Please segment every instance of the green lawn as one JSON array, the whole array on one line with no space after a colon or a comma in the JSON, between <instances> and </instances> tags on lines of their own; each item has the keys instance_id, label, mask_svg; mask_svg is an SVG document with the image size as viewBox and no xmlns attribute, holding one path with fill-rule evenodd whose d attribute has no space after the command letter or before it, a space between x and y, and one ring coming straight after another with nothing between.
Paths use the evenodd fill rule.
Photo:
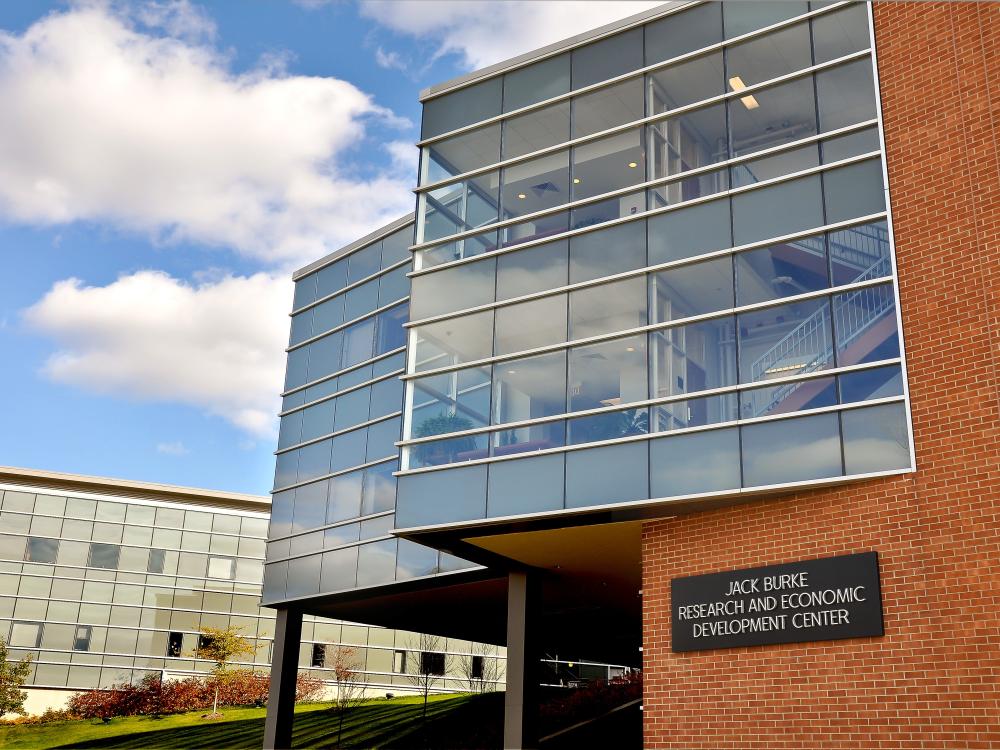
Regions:
<instances>
[{"instance_id":1,"label":"green lawn","mask_svg":"<svg viewBox=\"0 0 1000 750\"><path fill-rule=\"evenodd\" d=\"M203 711L169 716L159 719L144 717L117 718L107 725L98 720L83 720L36 725L0 727L0 747L12 750L60 748L178 748L186 750L236 748L258 749L262 746L264 710L252 708L225 708L223 720L202 720ZM480 696L432 696L428 705L426 727L421 722L422 700L412 697L370 701L355 708L345 716L341 746L351 748L499 748L503 704L502 693ZM337 717L329 710L331 703L301 705L296 708L293 742L295 748L337 748Z\"/></svg>"}]
</instances>

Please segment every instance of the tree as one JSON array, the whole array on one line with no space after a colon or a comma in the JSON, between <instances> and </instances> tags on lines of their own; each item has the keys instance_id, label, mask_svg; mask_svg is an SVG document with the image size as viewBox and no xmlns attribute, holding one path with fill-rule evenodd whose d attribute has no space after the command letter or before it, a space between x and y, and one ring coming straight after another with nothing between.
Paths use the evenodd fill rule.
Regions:
<instances>
[{"instance_id":1,"label":"tree","mask_svg":"<svg viewBox=\"0 0 1000 750\"><path fill-rule=\"evenodd\" d=\"M477 693L492 692L496 690L496 683L499 678L500 671L498 654L500 650L494 645L473 643L470 648L470 654L462 659L460 663L461 674L468 683L470 692Z\"/></svg>"},{"instance_id":2,"label":"tree","mask_svg":"<svg viewBox=\"0 0 1000 750\"><path fill-rule=\"evenodd\" d=\"M409 675L409 679L419 690L423 697L422 723L426 722L427 707L430 690L435 683L440 681L444 673L443 663L444 654L440 652L441 641L439 637L426 634L420 634L418 644L419 660L413 673Z\"/></svg>"},{"instance_id":3,"label":"tree","mask_svg":"<svg viewBox=\"0 0 1000 750\"><path fill-rule=\"evenodd\" d=\"M20 689L30 673L31 654L26 655L19 661L8 661L8 652L7 645L3 637L0 637L0 716L7 713L26 715L23 705L28 695Z\"/></svg>"},{"instance_id":4,"label":"tree","mask_svg":"<svg viewBox=\"0 0 1000 750\"><path fill-rule=\"evenodd\" d=\"M213 670L215 686L212 717L218 717L218 700L220 683L225 679L228 666L231 661L241 656L251 656L255 654L256 648L252 641L240 635L241 628L231 626L225 629L219 629L207 627L202 629L198 645L195 651L195 658L206 659L215 662Z\"/></svg>"},{"instance_id":5,"label":"tree","mask_svg":"<svg viewBox=\"0 0 1000 750\"><path fill-rule=\"evenodd\" d=\"M337 746L340 747L344 719L347 711L361 703L364 698L364 687L361 681L361 675L359 671L362 666L358 649L346 646L338 645L333 652L331 667L337 683L337 689L334 708L338 715L338 723Z\"/></svg>"}]
</instances>

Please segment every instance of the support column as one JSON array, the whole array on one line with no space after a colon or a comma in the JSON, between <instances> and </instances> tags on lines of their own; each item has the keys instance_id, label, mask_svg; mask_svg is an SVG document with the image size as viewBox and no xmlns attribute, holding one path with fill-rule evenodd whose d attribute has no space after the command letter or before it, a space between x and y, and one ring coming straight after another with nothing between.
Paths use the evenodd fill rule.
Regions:
<instances>
[{"instance_id":1,"label":"support column","mask_svg":"<svg viewBox=\"0 0 1000 750\"><path fill-rule=\"evenodd\" d=\"M538 629L535 622L539 604L539 583L535 574L526 572L512 572L508 574L507 621L507 661L504 730L504 749L509 750L524 750L535 747L537 739L537 715L540 673L540 654L538 646Z\"/></svg>"},{"instance_id":2,"label":"support column","mask_svg":"<svg viewBox=\"0 0 1000 750\"><path fill-rule=\"evenodd\" d=\"M263 743L264 750L288 750L291 746L296 686L302 626L302 613L298 610L284 608L277 611L272 652L271 673Z\"/></svg>"}]
</instances>

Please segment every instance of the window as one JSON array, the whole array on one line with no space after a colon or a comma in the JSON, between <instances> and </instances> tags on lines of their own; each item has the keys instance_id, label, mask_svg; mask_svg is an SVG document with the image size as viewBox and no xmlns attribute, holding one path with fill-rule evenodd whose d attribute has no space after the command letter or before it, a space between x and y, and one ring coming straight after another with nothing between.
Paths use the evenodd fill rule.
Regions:
<instances>
[{"instance_id":1,"label":"window","mask_svg":"<svg viewBox=\"0 0 1000 750\"><path fill-rule=\"evenodd\" d=\"M311 665L313 667L326 667L326 644L312 644Z\"/></svg>"},{"instance_id":2,"label":"window","mask_svg":"<svg viewBox=\"0 0 1000 750\"><path fill-rule=\"evenodd\" d=\"M421 184L429 184L450 178L496 162L500 155L500 124L496 123L435 142L423 149Z\"/></svg>"},{"instance_id":3,"label":"window","mask_svg":"<svg viewBox=\"0 0 1000 750\"><path fill-rule=\"evenodd\" d=\"M504 124L503 158L507 159L527 154L569 140L570 130L570 102L563 101L507 120Z\"/></svg>"},{"instance_id":4,"label":"window","mask_svg":"<svg viewBox=\"0 0 1000 750\"><path fill-rule=\"evenodd\" d=\"M120 546L111 544L99 543L92 543L90 546L90 555L88 565L91 567L115 570L118 569L120 553Z\"/></svg>"},{"instance_id":5,"label":"window","mask_svg":"<svg viewBox=\"0 0 1000 750\"><path fill-rule=\"evenodd\" d=\"M164 570L165 556L165 550L159 549L151 549L149 555L147 566L147 572L150 573L162 574Z\"/></svg>"},{"instance_id":6,"label":"window","mask_svg":"<svg viewBox=\"0 0 1000 750\"><path fill-rule=\"evenodd\" d=\"M209 556L208 563L208 578L231 579L234 577L234 562L233 558Z\"/></svg>"},{"instance_id":7,"label":"window","mask_svg":"<svg viewBox=\"0 0 1000 750\"><path fill-rule=\"evenodd\" d=\"M503 170L503 219L509 219L551 208L567 202L569 194L569 155L566 150L552 154L548 154L508 167Z\"/></svg>"},{"instance_id":8,"label":"window","mask_svg":"<svg viewBox=\"0 0 1000 750\"><path fill-rule=\"evenodd\" d=\"M572 52L572 88L577 89L621 75L640 68L643 63L643 29L639 27L579 48Z\"/></svg>"},{"instance_id":9,"label":"window","mask_svg":"<svg viewBox=\"0 0 1000 750\"><path fill-rule=\"evenodd\" d=\"M433 652L421 652L420 657L420 674L444 675L445 671L445 654Z\"/></svg>"},{"instance_id":10,"label":"window","mask_svg":"<svg viewBox=\"0 0 1000 750\"><path fill-rule=\"evenodd\" d=\"M39 623L19 622L12 622L9 647L38 648L41 639L42 625Z\"/></svg>"},{"instance_id":11,"label":"window","mask_svg":"<svg viewBox=\"0 0 1000 750\"><path fill-rule=\"evenodd\" d=\"M554 454L494 463L489 468L487 513L490 518L562 509L563 505L565 455Z\"/></svg>"},{"instance_id":12,"label":"window","mask_svg":"<svg viewBox=\"0 0 1000 750\"><path fill-rule=\"evenodd\" d=\"M393 657L393 672L400 674L406 674L407 656L407 652L404 650L395 650Z\"/></svg>"},{"instance_id":13,"label":"window","mask_svg":"<svg viewBox=\"0 0 1000 750\"><path fill-rule=\"evenodd\" d=\"M479 262L467 264L416 277L412 282L411 306L412 318L416 320L469 308L493 301L496 270L496 260L491 258Z\"/></svg>"},{"instance_id":14,"label":"window","mask_svg":"<svg viewBox=\"0 0 1000 750\"><path fill-rule=\"evenodd\" d=\"M819 414L819 415L748 425L742 428L742 441L744 486L757 486L811 480L843 474L840 434L837 414Z\"/></svg>"},{"instance_id":15,"label":"window","mask_svg":"<svg viewBox=\"0 0 1000 750\"><path fill-rule=\"evenodd\" d=\"M593 345L574 348L569 351L569 379L568 390L571 412L645 400L647 396L646 336L629 337Z\"/></svg>"},{"instance_id":16,"label":"window","mask_svg":"<svg viewBox=\"0 0 1000 750\"><path fill-rule=\"evenodd\" d=\"M76 626L73 642L73 651L89 651L92 635L92 627L87 625Z\"/></svg>"},{"instance_id":17,"label":"window","mask_svg":"<svg viewBox=\"0 0 1000 750\"><path fill-rule=\"evenodd\" d=\"M496 283L496 296L499 301L559 287L567 284L567 240L539 245L500 256L497 260Z\"/></svg>"},{"instance_id":18,"label":"window","mask_svg":"<svg viewBox=\"0 0 1000 750\"><path fill-rule=\"evenodd\" d=\"M59 541L54 539L31 537L28 538L24 556L24 560L28 562L55 564L59 546Z\"/></svg>"},{"instance_id":19,"label":"window","mask_svg":"<svg viewBox=\"0 0 1000 750\"><path fill-rule=\"evenodd\" d=\"M472 679L482 680L484 677L484 657L480 655L473 655L471 658L471 671L470 675Z\"/></svg>"},{"instance_id":20,"label":"window","mask_svg":"<svg viewBox=\"0 0 1000 750\"><path fill-rule=\"evenodd\" d=\"M605 229L574 236L570 243L570 283L577 283L643 267L646 259L646 228L645 221L635 221Z\"/></svg>"},{"instance_id":21,"label":"window","mask_svg":"<svg viewBox=\"0 0 1000 750\"><path fill-rule=\"evenodd\" d=\"M499 363L494 367L493 384L493 395L494 425L560 414L565 411L566 352L560 351L547 354Z\"/></svg>"},{"instance_id":22,"label":"window","mask_svg":"<svg viewBox=\"0 0 1000 750\"><path fill-rule=\"evenodd\" d=\"M642 128L638 128L577 146L573 150L573 200L591 197L637 184L645 180L645 159Z\"/></svg>"},{"instance_id":23,"label":"window","mask_svg":"<svg viewBox=\"0 0 1000 750\"><path fill-rule=\"evenodd\" d=\"M495 354L499 355L528 350L566 341L566 314L567 298L565 294L546 297L539 299L498 308L495 314Z\"/></svg>"},{"instance_id":24,"label":"window","mask_svg":"<svg viewBox=\"0 0 1000 750\"><path fill-rule=\"evenodd\" d=\"M432 99L424 103L421 138L430 138L494 116L500 113L503 77L498 76Z\"/></svg>"},{"instance_id":25,"label":"window","mask_svg":"<svg viewBox=\"0 0 1000 750\"><path fill-rule=\"evenodd\" d=\"M589 94L576 97L573 101L573 137L577 138L600 132L619 125L641 119L644 113L643 92L643 81L641 77L636 77L617 84L602 88Z\"/></svg>"}]
</instances>

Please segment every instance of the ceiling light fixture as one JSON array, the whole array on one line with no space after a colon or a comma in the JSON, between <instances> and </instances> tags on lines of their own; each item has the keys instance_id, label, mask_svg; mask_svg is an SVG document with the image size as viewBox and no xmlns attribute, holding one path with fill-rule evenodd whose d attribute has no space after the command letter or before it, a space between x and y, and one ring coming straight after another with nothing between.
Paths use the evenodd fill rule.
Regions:
<instances>
[{"instance_id":1,"label":"ceiling light fixture","mask_svg":"<svg viewBox=\"0 0 1000 750\"><path fill-rule=\"evenodd\" d=\"M522 193L518 193L517 195L518 199L526 199L526 194Z\"/></svg>"},{"instance_id":2,"label":"ceiling light fixture","mask_svg":"<svg viewBox=\"0 0 1000 750\"><path fill-rule=\"evenodd\" d=\"M573 178L573 184L580 184L581 180L580 178Z\"/></svg>"},{"instance_id":3,"label":"ceiling light fixture","mask_svg":"<svg viewBox=\"0 0 1000 750\"><path fill-rule=\"evenodd\" d=\"M637 167L638 166L637 162L633 161L628 163L628 167L633 169Z\"/></svg>"},{"instance_id":4,"label":"ceiling light fixture","mask_svg":"<svg viewBox=\"0 0 1000 750\"><path fill-rule=\"evenodd\" d=\"M739 75L729 78L729 83L733 90L738 92L748 88ZM740 100L749 111L759 107L759 103L752 94L744 97L741 97Z\"/></svg>"}]
</instances>

